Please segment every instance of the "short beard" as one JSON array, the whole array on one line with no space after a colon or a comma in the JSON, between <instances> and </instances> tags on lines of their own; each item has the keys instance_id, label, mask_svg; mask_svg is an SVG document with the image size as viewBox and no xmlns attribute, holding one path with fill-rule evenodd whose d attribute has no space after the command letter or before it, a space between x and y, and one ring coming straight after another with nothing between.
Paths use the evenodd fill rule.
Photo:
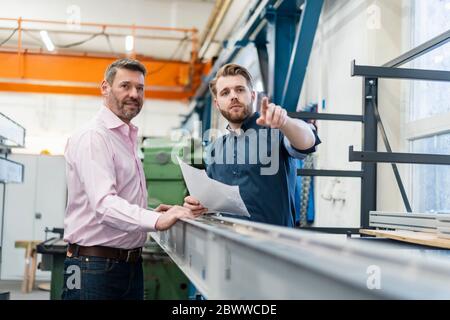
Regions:
<instances>
[{"instance_id":1,"label":"short beard","mask_svg":"<svg viewBox=\"0 0 450 320\"><path fill-rule=\"evenodd\" d=\"M139 114L142 108L142 104L134 113L133 111L127 112L125 109L125 102L128 102L129 100L124 101L120 102L113 93L111 96L111 97L114 101L114 103L117 107L120 114L119 118L122 118L127 120L130 121Z\"/></svg>"},{"instance_id":2,"label":"short beard","mask_svg":"<svg viewBox=\"0 0 450 320\"><path fill-rule=\"evenodd\" d=\"M224 117L226 119L231 123L235 124L239 124L243 122L245 120L251 115L252 105L245 105L242 113L236 116L233 116L231 112L225 110L219 109L221 113Z\"/></svg>"},{"instance_id":3,"label":"short beard","mask_svg":"<svg viewBox=\"0 0 450 320\"><path fill-rule=\"evenodd\" d=\"M135 112L131 111L128 112L124 110L124 104L121 104L120 109L124 117L130 121L140 113L141 108L138 108Z\"/></svg>"}]
</instances>

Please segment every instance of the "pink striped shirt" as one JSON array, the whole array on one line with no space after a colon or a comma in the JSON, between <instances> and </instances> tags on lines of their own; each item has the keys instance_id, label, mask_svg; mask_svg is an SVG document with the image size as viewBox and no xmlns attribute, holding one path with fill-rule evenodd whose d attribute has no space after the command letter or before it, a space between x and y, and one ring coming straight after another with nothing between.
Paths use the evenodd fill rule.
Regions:
<instances>
[{"instance_id":1,"label":"pink striped shirt","mask_svg":"<svg viewBox=\"0 0 450 320\"><path fill-rule=\"evenodd\" d=\"M137 134L138 128L132 124L128 125L121 120L109 109L103 106L94 119L84 128L72 136L67 143L65 153L68 190L68 201L64 223L65 232L64 240L70 243L86 246L98 245L124 249L129 249L143 246L147 238L147 231L155 231L155 225L160 213L145 209L147 205L147 192L143 168L140 160L137 155Z\"/></svg>"}]
</instances>

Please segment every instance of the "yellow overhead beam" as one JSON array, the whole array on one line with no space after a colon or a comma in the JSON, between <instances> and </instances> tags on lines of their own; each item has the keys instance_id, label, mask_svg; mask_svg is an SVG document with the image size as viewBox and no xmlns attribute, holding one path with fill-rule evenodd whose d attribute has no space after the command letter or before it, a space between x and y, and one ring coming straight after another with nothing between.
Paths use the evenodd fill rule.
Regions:
<instances>
[{"instance_id":1,"label":"yellow overhead beam","mask_svg":"<svg viewBox=\"0 0 450 320\"><path fill-rule=\"evenodd\" d=\"M84 55L70 55L39 53L30 53L25 51L20 54L16 52L0 52L0 91L13 91L78 94L100 95L99 86L107 66L117 59L116 57L96 57ZM191 64L187 62L168 61L156 60L143 57L136 57L146 66L148 73L146 80L146 96L152 98L169 99L173 100L186 99L193 95L199 84L199 75L190 78L191 70ZM195 63L194 74L203 72L203 64ZM191 78L194 83L189 83Z\"/></svg>"}]
</instances>

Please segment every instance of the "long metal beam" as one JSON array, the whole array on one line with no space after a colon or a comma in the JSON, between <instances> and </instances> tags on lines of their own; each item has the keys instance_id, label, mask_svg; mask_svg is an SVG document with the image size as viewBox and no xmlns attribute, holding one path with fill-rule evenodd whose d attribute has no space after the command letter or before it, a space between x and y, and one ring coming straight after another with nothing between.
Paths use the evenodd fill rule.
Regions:
<instances>
[{"instance_id":1,"label":"long metal beam","mask_svg":"<svg viewBox=\"0 0 450 320\"><path fill-rule=\"evenodd\" d=\"M301 230L312 231L320 232L323 233L340 234L344 234L348 236L353 235L351 234L359 235L360 233L360 228L355 228L335 227L322 227L306 226L304 227L300 227Z\"/></svg>"},{"instance_id":2,"label":"long metal beam","mask_svg":"<svg viewBox=\"0 0 450 320\"><path fill-rule=\"evenodd\" d=\"M349 146L349 161L366 162L398 163L417 164L447 165L450 165L450 155L432 154L408 153L382 152L373 152L367 151L365 152L353 151L353 146Z\"/></svg>"},{"instance_id":3,"label":"long metal beam","mask_svg":"<svg viewBox=\"0 0 450 320\"><path fill-rule=\"evenodd\" d=\"M371 97L373 111L377 121L378 127L379 128L382 140L388 153L392 153L392 149L388 139L386 131L379 112L376 100L373 93L369 92ZM405 189L399 172L396 163L391 163L391 164L397 184L399 188L400 193L407 212L413 212ZM375 92L377 90L374 85L376 83L372 83L371 89Z\"/></svg>"},{"instance_id":4,"label":"long metal beam","mask_svg":"<svg viewBox=\"0 0 450 320\"><path fill-rule=\"evenodd\" d=\"M407 79L412 80L442 81L450 81L450 71L430 70L403 68L381 67L360 65L356 65L354 59L352 62L351 76L359 76L375 78Z\"/></svg>"},{"instance_id":5,"label":"long metal beam","mask_svg":"<svg viewBox=\"0 0 450 320\"><path fill-rule=\"evenodd\" d=\"M361 171L336 170L312 169L297 169L297 175L306 176L317 176L338 177L349 177L362 178L363 176L363 172Z\"/></svg>"},{"instance_id":6,"label":"long metal beam","mask_svg":"<svg viewBox=\"0 0 450 320\"><path fill-rule=\"evenodd\" d=\"M410 249L403 251L394 246L347 237L346 235L330 235L286 228L222 217L205 217L194 220L179 220L170 230L150 234L189 278L202 295L208 299L417 299L450 299L450 261L441 257L424 256L420 251L414 252Z\"/></svg>"},{"instance_id":7,"label":"long metal beam","mask_svg":"<svg viewBox=\"0 0 450 320\"><path fill-rule=\"evenodd\" d=\"M450 30L445 32L418 46L414 48L394 59L384 64L383 67L397 67L402 65L423 55L430 51L431 51L445 44L450 41Z\"/></svg>"},{"instance_id":8,"label":"long metal beam","mask_svg":"<svg viewBox=\"0 0 450 320\"><path fill-rule=\"evenodd\" d=\"M263 91L268 93L269 83L269 58L267 44L267 33L265 27L258 35L255 39L255 47L257 51L259 66L260 68L261 78L263 85Z\"/></svg>"},{"instance_id":9,"label":"long metal beam","mask_svg":"<svg viewBox=\"0 0 450 320\"><path fill-rule=\"evenodd\" d=\"M340 114L324 113L304 112L288 112L288 117L306 120L314 119L317 120L341 121L359 122L363 122L365 120L364 119L362 115Z\"/></svg>"},{"instance_id":10,"label":"long metal beam","mask_svg":"<svg viewBox=\"0 0 450 320\"><path fill-rule=\"evenodd\" d=\"M297 26L297 30L289 65L285 79L282 95L281 105L289 111L295 111L297 107L298 102L306 72L308 63L314 40L319 19L323 4L323 0L306 0L304 4L300 21Z\"/></svg>"},{"instance_id":11,"label":"long metal beam","mask_svg":"<svg viewBox=\"0 0 450 320\"><path fill-rule=\"evenodd\" d=\"M377 124L375 115L372 108L373 100L377 101L378 97L378 79L374 78L364 78L363 85L363 91L362 96L363 102L362 106L363 106L362 112L364 116L364 121L361 145L363 146L363 150L377 152L377 142L378 138L377 131ZM377 167L376 163L368 163L364 162L360 165L363 172L363 177L361 181L360 206L361 207L360 218L360 226L367 229L369 225L369 212L375 210L376 210L377 198Z\"/></svg>"},{"instance_id":12,"label":"long metal beam","mask_svg":"<svg viewBox=\"0 0 450 320\"><path fill-rule=\"evenodd\" d=\"M280 105L289 110L287 106L282 104L284 86L287 74L290 67L290 62L295 44L296 32L298 36L298 28L296 31L296 25L301 16L300 11L296 4L296 1L288 0L282 3L278 9L272 8L266 9L266 17L268 22L266 27L268 58L268 94L272 102ZM289 111L295 111L295 109Z\"/></svg>"}]
</instances>

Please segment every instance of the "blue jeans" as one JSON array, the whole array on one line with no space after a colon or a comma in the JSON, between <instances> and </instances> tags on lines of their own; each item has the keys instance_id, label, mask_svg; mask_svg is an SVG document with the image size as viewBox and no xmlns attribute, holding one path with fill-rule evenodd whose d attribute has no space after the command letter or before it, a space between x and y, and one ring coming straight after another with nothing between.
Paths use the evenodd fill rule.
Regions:
<instances>
[{"instance_id":1,"label":"blue jeans","mask_svg":"<svg viewBox=\"0 0 450 320\"><path fill-rule=\"evenodd\" d=\"M76 256L71 257L66 257L64 264L64 280L62 296L62 300L143 300L144 296L142 261L141 257L138 262L133 263L100 257Z\"/></svg>"}]
</instances>

